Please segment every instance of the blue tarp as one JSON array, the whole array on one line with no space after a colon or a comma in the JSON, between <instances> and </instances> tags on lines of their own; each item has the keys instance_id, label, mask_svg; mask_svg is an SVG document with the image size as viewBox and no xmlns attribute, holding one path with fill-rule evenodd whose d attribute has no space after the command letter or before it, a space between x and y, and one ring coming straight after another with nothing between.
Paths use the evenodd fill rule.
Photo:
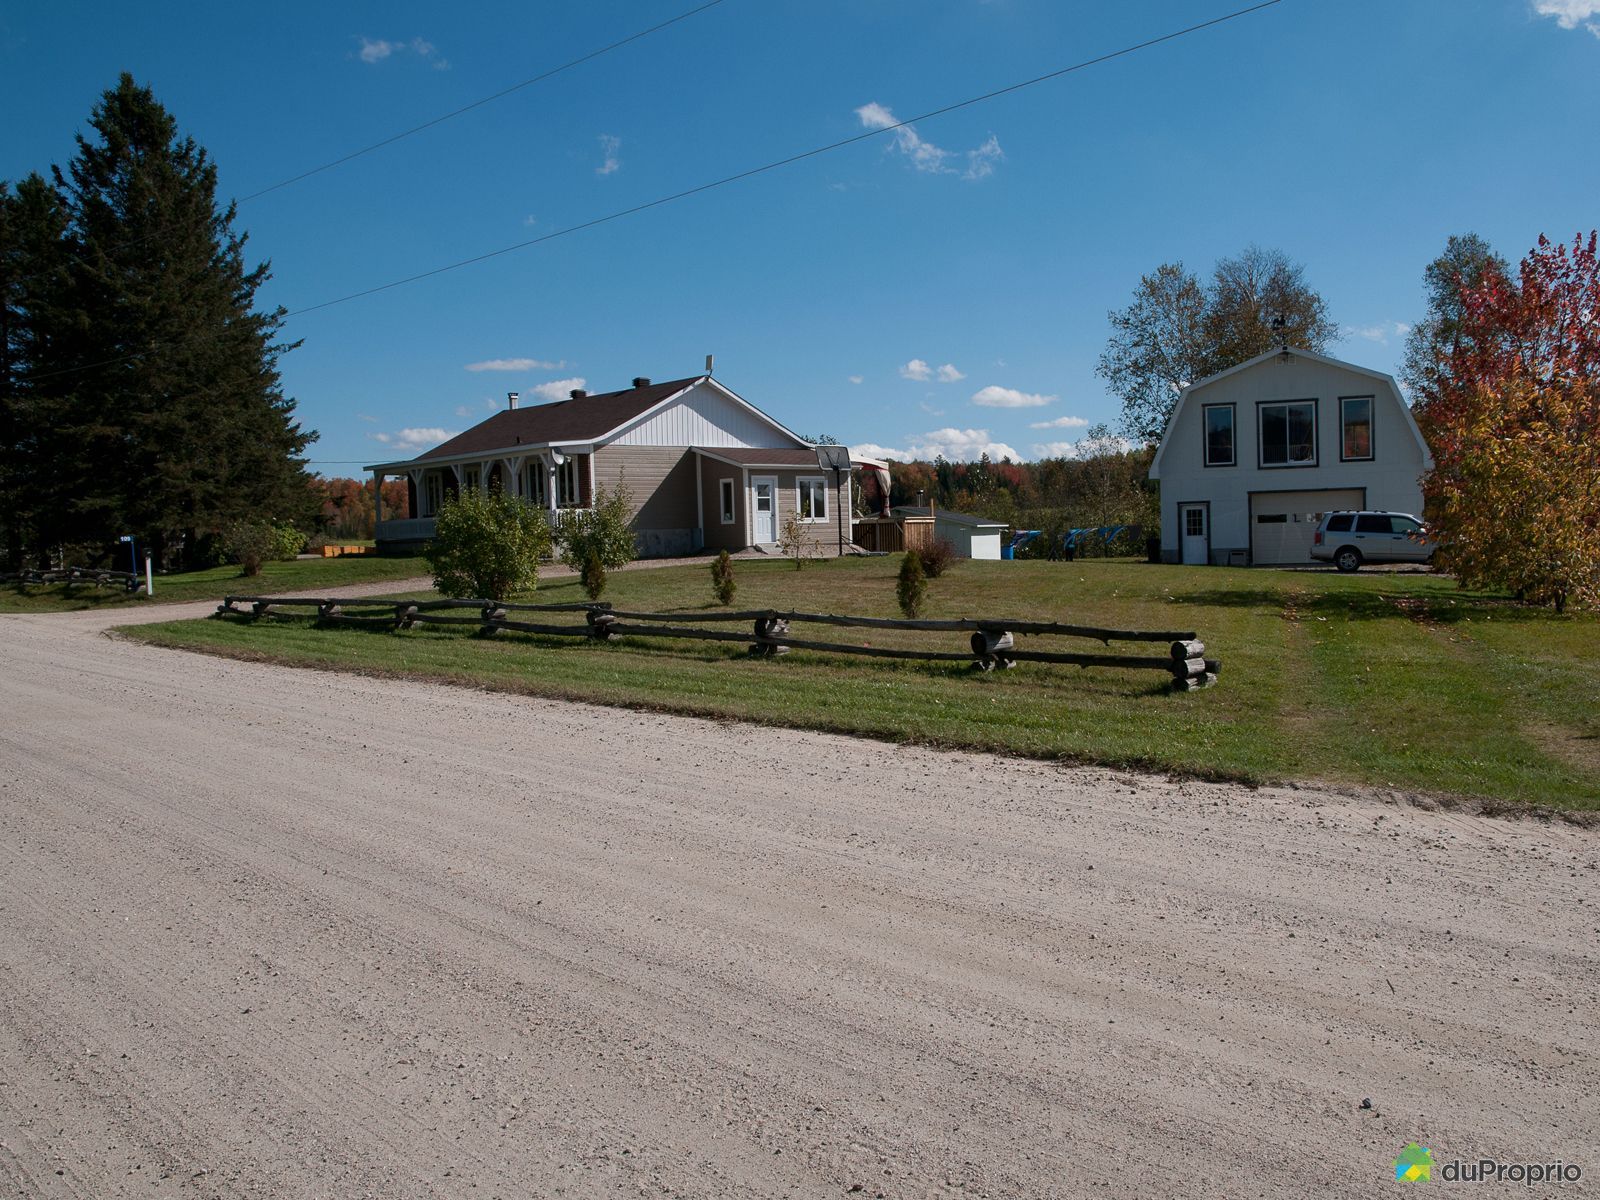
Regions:
<instances>
[{"instance_id":1,"label":"blue tarp","mask_svg":"<svg viewBox=\"0 0 1600 1200\"><path fill-rule=\"evenodd\" d=\"M1042 530L1022 530L1015 533L1010 543L1002 548L1002 558L1008 560L1014 559L1018 551L1026 546L1031 542L1041 536Z\"/></svg>"}]
</instances>

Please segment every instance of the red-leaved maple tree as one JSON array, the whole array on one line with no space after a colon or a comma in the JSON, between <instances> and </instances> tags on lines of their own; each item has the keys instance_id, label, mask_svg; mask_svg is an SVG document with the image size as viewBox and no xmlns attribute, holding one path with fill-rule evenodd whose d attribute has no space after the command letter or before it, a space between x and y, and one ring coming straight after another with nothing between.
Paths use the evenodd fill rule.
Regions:
<instances>
[{"instance_id":1,"label":"red-leaved maple tree","mask_svg":"<svg viewBox=\"0 0 1600 1200\"><path fill-rule=\"evenodd\" d=\"M1435 466L1423 481L1427 517L1440 542L1439 561L1465 586L1500 587L1562 611L1567 604L1600 605L1600 262L1595 231L1567 246L1542 238L1521 263L1515 279L1491 269L1476 287L1463 288L1460 332L1441 358L1437 392L1418 401L1415 414L1433 453Z\"/></svg>"}]
</instances>

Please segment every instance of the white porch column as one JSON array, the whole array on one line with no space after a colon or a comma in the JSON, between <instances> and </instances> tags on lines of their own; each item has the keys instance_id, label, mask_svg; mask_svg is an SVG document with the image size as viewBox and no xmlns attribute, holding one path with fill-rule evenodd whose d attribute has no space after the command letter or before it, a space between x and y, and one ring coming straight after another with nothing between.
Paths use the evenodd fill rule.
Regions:
<instances>
[{"instance_id":1,"label":"white porch column","mask_svg":"<svg viewBox=\"0 0 1600 1200\"><path fill-rule=\"evenodd\" d=\"M408 474L413 494L415 495L415 510L411 515L418 518L430 515L423 512L426 501L423 488L423 478L424 472L420 469L413 469Z\"/></svg>"},{"instance_id":2,"label":"white porch column","mask_svg":"<svg viewBox=\"0 0 1600 1200\"><path fill-rule=\"evenodd\" d=\"M553 526L557 518L558 507L557 498L557 468L554 461L554 454L546 456L541 456L547 474L546 499L547 511Z\"/></svg>"}]
</instances>

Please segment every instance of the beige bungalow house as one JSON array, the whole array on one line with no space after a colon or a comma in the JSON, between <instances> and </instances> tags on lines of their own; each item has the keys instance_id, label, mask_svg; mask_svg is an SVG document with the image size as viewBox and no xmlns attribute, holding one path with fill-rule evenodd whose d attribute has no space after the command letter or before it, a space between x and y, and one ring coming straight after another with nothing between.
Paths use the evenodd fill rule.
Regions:
<instances>
[{"instance_id":1,"label":"beige bungalow house","mask_svg":"<svg viewBox=\"0 0 1600 1200\"><path fill-rule=\"evenodd\" d=\"M595 395L575 389L566 400L524 408L511 393L506 409L413 459L369 465L376 481L399 476L407 481L408 513L377 513L376 539L380 552L412 551L432 538L436 516L447 497L466 489L500 488L559 517L563 511L590 508L598 489L628 488L640 555L658 557L721 549L776 548L789 515L796 514L819 554L837 553L841 520L844 544L849 545L850 473L819 468L817 449L708 374L661 383L640 376L627 389Z\"/></svg>"}]
</instances>

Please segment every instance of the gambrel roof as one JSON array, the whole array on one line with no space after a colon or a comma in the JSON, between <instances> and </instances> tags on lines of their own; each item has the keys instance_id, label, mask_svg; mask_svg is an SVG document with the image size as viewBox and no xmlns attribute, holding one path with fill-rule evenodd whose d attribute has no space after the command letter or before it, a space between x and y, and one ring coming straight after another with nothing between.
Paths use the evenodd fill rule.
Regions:
<instances>
[{"instance_id":1,"label":"gambrel roof","mask_svg":"<svg viewBox=\"0 0 1600 1200\"><path fill-rule=\"evenodd\" d=\"M1294 357L1341 369L1382 382L1387 386L1403 417L1405 425L1420 449L1425 468L1431 468L1433 460L1423 437L1396 381L1388 374L1305 349L1294 348L1287 351L1276 348L1185 387L1182 391L1164 430L1161 442L1152 460L1147 477L1159 480L1161 466L1173 430L1194 393L1274 359L1286 353Z\"/></svg>"}]
</instances>

